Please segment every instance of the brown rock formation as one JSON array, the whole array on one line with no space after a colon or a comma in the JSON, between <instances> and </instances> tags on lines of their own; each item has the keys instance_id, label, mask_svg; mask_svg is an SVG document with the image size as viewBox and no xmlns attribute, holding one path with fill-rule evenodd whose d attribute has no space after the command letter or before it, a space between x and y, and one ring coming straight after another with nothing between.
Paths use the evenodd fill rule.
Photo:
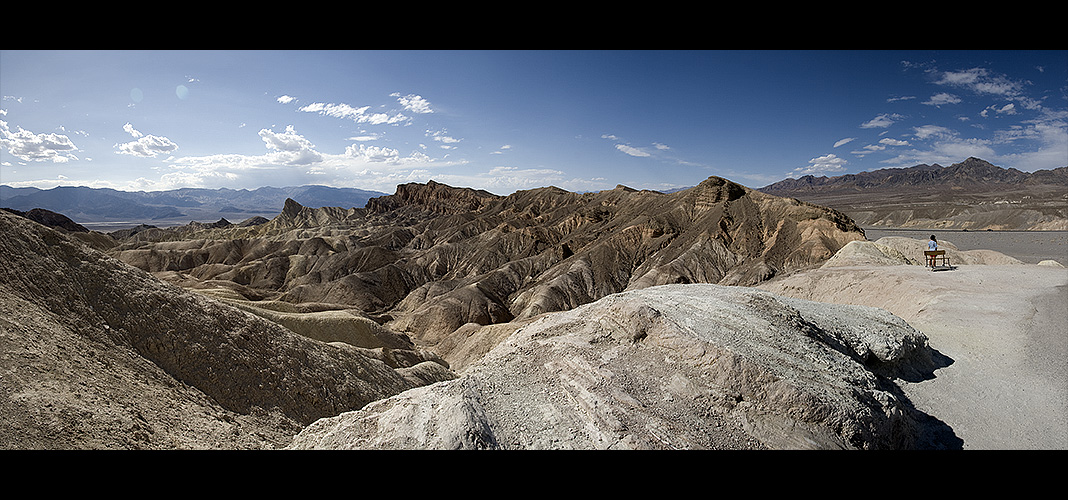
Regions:
<instances>
[{"instance_id":1,"label":"brown rock formation","mask_svg":"<svg viewBox=\"0 0 1068 500\"><path fill-rule=\"evenodd\" d=\"M182 279L225 281L247 298L337 304L339 309L357 309L398 332L408 333L421 345L432 345L466 323L491 324L526 318L545 312L566 310L624 290L669 283L754 284L775 275L820 264L848 242L864 238L862 231L843 214L818 206L768 195L713 176L692 189L670 194L619 187L595 193L574 193L551 187L518 192L505 196L433 183L399 185L396 194L372 199L366 209L306 208L290 200L281 214L269 223L249 228L200 231L179 242L130 241L112 251L118 258L151 272L171 271Z\"/></svg>"}]
</instances>

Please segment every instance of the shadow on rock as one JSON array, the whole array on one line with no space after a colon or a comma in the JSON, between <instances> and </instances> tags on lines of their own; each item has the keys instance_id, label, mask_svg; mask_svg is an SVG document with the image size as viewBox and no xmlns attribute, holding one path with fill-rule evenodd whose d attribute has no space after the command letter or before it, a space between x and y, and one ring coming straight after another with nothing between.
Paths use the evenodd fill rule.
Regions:
<instances>
[{"instance_id":1,"label":"shadow on rock","mask_svg":"<svg viewBox=\"0 0 1068 500\"><path fill-rule=\"evenodd\" d=\"M883 375L878 375L883 390L892 394L901 402L903 407L908 413L915 425L914 440L911 444L904 446L905 449L924 450L963 450L963 439L957 436L950 426L936 417L916 408L904 391L894 380ZM933 348L928 348L930 355L930 362L925 364L928 369L918 369L899 371L894 375L896 379L909 383L918 383L936 378L935 371L952 365L954 360Z\"/></svg>"}]
</instances>

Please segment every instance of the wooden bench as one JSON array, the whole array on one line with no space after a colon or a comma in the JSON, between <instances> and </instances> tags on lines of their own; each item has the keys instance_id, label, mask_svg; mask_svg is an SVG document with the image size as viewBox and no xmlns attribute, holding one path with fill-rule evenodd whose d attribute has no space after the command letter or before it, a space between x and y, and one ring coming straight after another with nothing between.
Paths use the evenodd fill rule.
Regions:
<instances>
[{"instance_id":1,"label":"wooden bench","mask_svg":"<svg viewBox=\"0 0 1068 500\"><path fill-rule=\"evenodd\" d=\"M927 267L937 268L938 267L951 267L949 263L948 258L945 253L945 250L928 250L924 252L927 263ZM937 264L939 260L941 260L941 265Z\"/></svg>"}]
</instances>

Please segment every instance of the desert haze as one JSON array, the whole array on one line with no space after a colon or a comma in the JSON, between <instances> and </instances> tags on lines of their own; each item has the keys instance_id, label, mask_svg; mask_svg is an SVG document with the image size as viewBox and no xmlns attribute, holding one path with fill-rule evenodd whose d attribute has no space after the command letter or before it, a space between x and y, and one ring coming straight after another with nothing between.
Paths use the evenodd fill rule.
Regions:
<instances>
[{"instance_id":1,"label":"desert haze","mask_svg":"<svg viewBox=\"0 0 1068 500\"><path fill-rule=\"evenodd\" d=\"M551 187L499 195L432 182L405 184L351 208L302 202L290 195L273 214L169 226L132 226L108 233L88 229L60 211L20 205L0 212L0 387L0 449L27 449L1064 449L1068 448L1068 262L1063 230L1068 228L1068 188L1064 168L1029 175L1001 169L974 158L949 167L925 166L847 178L802 179L754 190L718 176L672 194L627 187L581 194ZM1050 236L1020 259L1012 245L984 249L982 237L1011 230ZM930 232L937 233L953 269L935 272L924 266L923 253Z\"/></svg>"}]
</instances>

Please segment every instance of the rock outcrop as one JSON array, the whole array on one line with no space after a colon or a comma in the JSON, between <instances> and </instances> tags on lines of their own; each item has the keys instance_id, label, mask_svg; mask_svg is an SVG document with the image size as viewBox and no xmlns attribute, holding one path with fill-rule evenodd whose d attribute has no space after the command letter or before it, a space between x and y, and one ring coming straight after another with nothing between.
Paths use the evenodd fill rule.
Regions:
<instances>
[{"instance_id":1,"label":"rock outcrop","mask_svg":"<svg viewBox=\"0 0 1068 500\"><path fill-rule=\"evenodd\" d=\"M565 312L547 314L521 326L513 326L511 334L454 380L415 389L309 425L293 441L291 449L893 449L914 447L927 422L896 389L891 380L927 378L936 367L926 337L900 319L876 308L832 305L785 298L751 288L701 284L659 286L615 294Z\"/></svg>"},{"instance_id":2,"label":"rock outcrop","mask_svg":"<svg viewBox=\"0 0 1068 500\"><path fill-rule=\"evenodd\" d=\"M851 241L820 267L865 266L904 265L925 265L923 253L927 248L926 241L906 237L886 236L874 241ZM946 261L951 265L1020 265L1025 264L1019 260L996 251L981 249L962 251L952 242L941 240L938 247L945 251Z\"/></svg>"}]
</instances>

